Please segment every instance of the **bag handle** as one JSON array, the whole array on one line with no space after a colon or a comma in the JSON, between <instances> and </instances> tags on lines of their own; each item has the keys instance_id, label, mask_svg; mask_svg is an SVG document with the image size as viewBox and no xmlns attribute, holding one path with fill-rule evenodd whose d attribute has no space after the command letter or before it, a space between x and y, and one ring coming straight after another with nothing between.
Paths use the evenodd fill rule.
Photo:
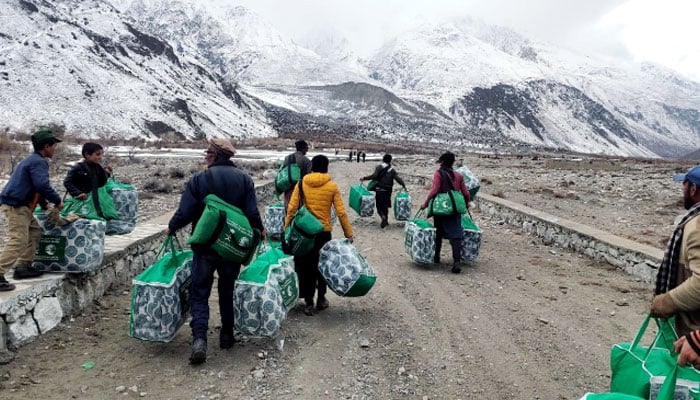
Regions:
<instances>
[{"instance_id":1,"label":"bag handle","mask_svg":"<svg viewBox=\"0 0 700 400\"><path fill-rule=\"evenodd\" d=\"M425 210L423 209L419 209L415 214L413 218L411 219L417 219L419 218L423 215Z\"/></svg>"},{"instance_id":2,"label":"bag handle","mask_svg":"<svg viewBox=\"0 0 700 400\"><path fill-rule=\"evenodd\" d=\"M166 236L161 247L156 256L156 260L165 254L166 250L170 250L170 253L175 254L183 251L182 245L179 240L178 237L173 234Z\"/></svg>"}]
</instances>

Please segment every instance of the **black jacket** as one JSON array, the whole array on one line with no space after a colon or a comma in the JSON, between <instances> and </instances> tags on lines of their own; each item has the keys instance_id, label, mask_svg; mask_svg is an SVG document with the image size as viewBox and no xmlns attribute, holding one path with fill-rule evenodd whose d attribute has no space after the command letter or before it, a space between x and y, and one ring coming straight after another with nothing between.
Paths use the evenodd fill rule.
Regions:
<instances>
[{"instance_id":1,"label":"black jacket","mask_svg":"<svg viewBox=\"0 0 700 400\"><path fill-rule=\"evenodd\" d=\"M88 194L106 184L108 178L108 174L101 165L82 161L77 163L70 169L65 178L63 183L68 192L71 196L76 197L82 193Z\"/></svg>"},{"instance_id":2,"label":"black jacket","mask_svg":"<svg viewBox=\"0 0 700 400\"><path fill-rule=\"evenodd\" d=\"M228 203L241 209L248 219L252 227L262 231L263 225L258 209L255 188L251 177L236 167L231 160L217 162L208 168L216 190L207 186L206 170L195 174L188 183L180 201L178 208L169 223L169 228L172 233L192 222L193 230L205 207L204 198L209 194L214 194Z\"/></svg>"},{"instance_id":3,"label":"black jacket","mask_svg":"<svg viewBox=\"0 0 700 400\"><path fill-rule=\"evenodd\" d=\"M405 187L404 181L398 176L398 172L390 164L382 163L377 166L372 174L362 178L364 180L377 180L378 182L376 188L381 190L392 191L394 179L403 187Z\"/></svg>"}]
</instances>

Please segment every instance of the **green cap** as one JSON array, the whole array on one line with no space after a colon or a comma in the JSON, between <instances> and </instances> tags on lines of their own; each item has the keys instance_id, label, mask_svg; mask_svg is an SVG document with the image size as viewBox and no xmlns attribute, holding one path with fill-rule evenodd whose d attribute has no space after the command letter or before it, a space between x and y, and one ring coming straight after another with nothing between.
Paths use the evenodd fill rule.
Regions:
<instances>
[{"instance_id":1,"label":"green cap","mask_svg":"<svg viewBox=\"0 0 700 400\"><path fill-rule=\"evenodd\" d=\"M43 143L51 141L54 142L59 142L63 141L56 137L52 130L48 129L42 129L35 132L32 136L32 142L37 143Z\"/></svg>"}]
</instances>

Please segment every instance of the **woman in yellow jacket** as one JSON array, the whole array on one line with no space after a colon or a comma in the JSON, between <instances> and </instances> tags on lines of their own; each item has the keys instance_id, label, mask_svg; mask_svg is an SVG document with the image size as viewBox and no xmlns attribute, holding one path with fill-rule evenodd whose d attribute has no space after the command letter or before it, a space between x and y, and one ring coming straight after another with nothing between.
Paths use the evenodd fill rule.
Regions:
<instances>
[{"instance_id":1,"label":"woman in yellow jacket","mask_svg":"<svg viewBox=\"0 0 700 400\"><path fill-rule=\"evenodd\" d=\"M314 315L314 297L315 289L318 288L318 295L316 305L316 310L322 310L328 308L329 304L325 296L327 291L327 285L318 268L320 250L324 244L331 240L331 207L333 206L342 227L345 236L352 244L353 238L353 231L348 218L339 188L328 173L329 159L323 155L317 155L311 159L311 172L303 177L302 181L303 197L303 203L306 207L324 226L324 231L316 236L314 248L307 255L294 257L295 267L299 280L299 294L305 301L304 313L308 315ZM285 229L289 226L300 206L299 189L297 184L292 194L288 205L285 222Z\"/></svg>"}]
</instances>

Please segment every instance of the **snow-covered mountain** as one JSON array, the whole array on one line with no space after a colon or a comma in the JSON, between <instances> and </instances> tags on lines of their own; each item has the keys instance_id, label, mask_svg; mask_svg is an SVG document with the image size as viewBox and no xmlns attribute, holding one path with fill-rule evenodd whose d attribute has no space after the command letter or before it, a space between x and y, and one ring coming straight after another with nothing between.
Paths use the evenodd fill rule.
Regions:
<instances>
[{"instance_id":1,"label":"snow-covered mountain","mask_svg":"<svg viewBox=\"0 0 700 400\"><path fill-rule=\"evenodd\" d=\"M451 24L429 25L423 26L385 44L370 61L372 77L386 84L400 95L412 98L419 97L439 106L460 122L478 129L502 133L511 138L536 145L560 147L595 153L674 156L687 151L689 143L697 143L700 133L700 84L685 80L670 71L647 65L618 65L530 41L507 29L490 27L470 20L461 20Z\"/></svg>"},{"instance_id":2,"label":"snow-covered mountain","mask_svg":"<svg viewBox=\"0 0 700 400\"><path fill-rule=\"evenodd\" d=\"M0 2L0 12L3 22L0 32L0 107L3 115L0 130L27 130L41 124L55 124L66 127L67 132L86 137L156 138L168 133L188 139L206 136L269 136L273 133L264 111L257 102L238 89L236 83L225 79L190 56L175 54L170 44L143 31L126 21L119 12L106 2L95 0L68 0L52 1L11 0Z\"/></svg>"},{"instance_id":3,"label":"snow-covered mountain","mask_svg":"<svg viewBox=\"0 0 700 400\"><path fill-rule=\"evenodd\" d=\"M465 18L416 28L386 42L370 59L360 61L345 38L332 31L316 31L297 44L250 10L235 6L216 12L179 0L138 0L109 3L104 0L11 0L0 3L0 14L6 22L0 32L0 106L4 117L0 129L20 129L42 123L57 123L90 136L156 137L171 131L187 139L205 135L266 136L275 134L332 135L363 140L405 141L496 149L505 145L559 148L581 152L643 156L674 156L689 153L700 136L700 85L659 66L647 64L621 64L530 40L509 29Z\"/></svg>"}]
</instances>

